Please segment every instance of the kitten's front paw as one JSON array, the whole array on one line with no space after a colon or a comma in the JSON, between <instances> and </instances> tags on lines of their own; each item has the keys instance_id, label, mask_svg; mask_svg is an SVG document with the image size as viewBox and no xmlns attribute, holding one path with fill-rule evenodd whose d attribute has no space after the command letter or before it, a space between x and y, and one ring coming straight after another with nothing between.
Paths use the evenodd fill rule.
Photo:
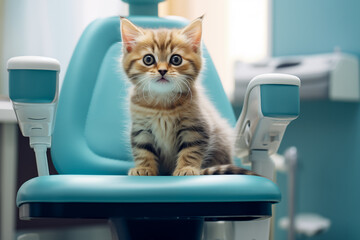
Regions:
<instances>
[{"instance_id":1,"label":"kitten's front paw","mask_svg":"<svg viewBox=\"0 0 360 240\"><path fill-rule=\"evenodd\" d=\"M157 175L157 171L154 169L147 167L136 167L131 169L130 169L128 173L129 176L155 176Z\"/></svg>"},{"instance_id":2,"label":"kitten's front paw","mask_svg":"<svg viewBox=\"0 0 360 240\"><path fill-rule=\"evenodd\" d=\"M173 176L187 176L196 175L200 175L200 170L196 168L192 167L182 167L184 168L175 169L174 173L173 171Z\"/></svg>"}]
</instances>

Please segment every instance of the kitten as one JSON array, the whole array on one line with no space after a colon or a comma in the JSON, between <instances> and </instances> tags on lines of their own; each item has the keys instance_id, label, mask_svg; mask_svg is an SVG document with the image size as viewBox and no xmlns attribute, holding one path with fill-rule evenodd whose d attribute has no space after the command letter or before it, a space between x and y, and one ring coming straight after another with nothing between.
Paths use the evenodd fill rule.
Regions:
<instances>
[{"instance_id":1,"label":"kitten","mask_svg":"<svg viewBox=\"0 0 360 240\"><path fill-rule=\"evenodd\" d=\"M132 122L131 137L132 150L136 167L129 170L128 175L144 175L148 176L161 175L172 175L176 176L191 175L236 174L258 175L251 171L232 165L233 143L232 130L226 121L222 119L214 107L202 92L198 83L198 78L202 68L201 40L202 30L202 17L195 20L183 29L144 29L136 26L125 18L121 18L121 34L123 42L123 55L122 62L124 70L133 86L130 95L130 110Z\"/></svg>"}]
</instances>

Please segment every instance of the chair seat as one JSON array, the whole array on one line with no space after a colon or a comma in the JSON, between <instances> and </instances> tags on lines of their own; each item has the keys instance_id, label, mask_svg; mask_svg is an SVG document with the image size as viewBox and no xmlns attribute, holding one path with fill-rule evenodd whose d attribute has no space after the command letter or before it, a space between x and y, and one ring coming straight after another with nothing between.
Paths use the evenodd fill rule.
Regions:
<instances>
[{"instance_id":1,"label":"chair seat","mask_svg":"<svg viewBox=\"0 0 360 240\"><path fill-rule=\"evenodd\" d=\"M179 177L169 176L148 176L144 177L132 176L97 175L53 175L33 178L22 185L18 192L17 199L17 204L20 209L20 214L23 219L37 217L70 217L93 218L126 217L159 217L176 216L180 217L199 216L210 218L226 217L248 217L263 218L271 215L271 205L280 201L280 193L278 187L271 181L262 177L238 175L194 176L183 176Z\"/></svg>"}]
</instances>

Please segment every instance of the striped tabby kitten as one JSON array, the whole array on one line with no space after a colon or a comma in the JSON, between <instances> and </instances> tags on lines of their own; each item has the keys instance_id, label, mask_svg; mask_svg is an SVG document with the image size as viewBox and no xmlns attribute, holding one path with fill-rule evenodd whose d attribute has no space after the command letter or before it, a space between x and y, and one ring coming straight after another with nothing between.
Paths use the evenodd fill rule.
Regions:
<instances>
[{"instance_id":1,"label":"striped tabby kitten","mask_svg":"<svg viewBox=\"0 0 360 240\"><path fill-rule=\"evenodd\" d=\"M121 18L121 32L123 43L123 55L122 62L124 70L133 85L130 96L130 108L132 123L131 137L132 149L136 166L129 171L128 175L168 175L181 176L186 175L229 174L246 174L257 175L253 172L232 165L233 144L232 131L228 124L219 114L201 91L197 80L202 67L201 43L202 27L202 18L197 19L183 29L143 29L135 25L125 18Z\"/></svg>"}]
</instances>

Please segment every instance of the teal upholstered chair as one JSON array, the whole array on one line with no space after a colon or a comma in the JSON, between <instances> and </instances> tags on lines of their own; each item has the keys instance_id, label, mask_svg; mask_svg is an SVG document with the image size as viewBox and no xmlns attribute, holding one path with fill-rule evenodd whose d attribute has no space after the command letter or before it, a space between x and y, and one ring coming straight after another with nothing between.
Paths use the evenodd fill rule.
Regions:
<instances>
[{"instance_id":1,"label":"teal upholstered chair","mask_svg":"<svg viewBox=\"0 0 360 240\"><path fill-rule=\"evenodd\" d=\"M61 91L52 140L51 157L59 175L40 176L32 179L23 184L18 192L17 199L21 219L42 218L109 218L114 223L119 239L200 239L203 221L264 219L271 216L271 205L280 201L280 193L276 185L266 178L254 176L229 175L221 176L190 176L180 177L166 176L146 177L126 176L127 172L133 165L128 133L129 115L127 104L127 89L129 85L120 69L118 60L121 54L120 17L111 17L94 21L88 26L78 43L69 65ZM154 28L161 27L180 28L188 23L180 18L157 18L157 2L162 0L146 1L132 1L130 8L130 20L141 26ZM209 53L204 47L204 55L206 66L203 75L203 83L211 99L221 113L234 126L235 118L230 104L224 92ZM180 226L182 230L175 230Z\"/></svg>"}]
</instances>

